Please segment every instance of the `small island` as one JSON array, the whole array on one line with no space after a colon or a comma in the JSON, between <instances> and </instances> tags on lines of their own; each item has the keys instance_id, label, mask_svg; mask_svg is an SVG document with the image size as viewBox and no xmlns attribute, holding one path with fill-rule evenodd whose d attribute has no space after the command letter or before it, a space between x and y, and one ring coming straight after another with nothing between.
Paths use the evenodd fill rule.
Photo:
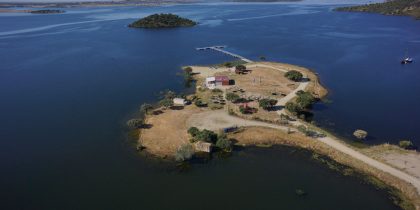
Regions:
<instances>
[{"instance_id":1,"label":"small island","mask_svg":"<svg viewBox=\"0 0 420 210\"><path fill-rule=\"evenodd\" d=\"M377 13L385 15L409 16L420 19L420 0L393 0L391 1L387 1L383 3L377 3L357 6L341 7L334 10L336 11L359 12L364 12Z\"/></svg>"},{"instance_id":2,"label":"small island","mask_svg":"<svg viewBox=\"0 0 420 210\"><path fill-rule=\"evenodd\" d=\"M129 27L136 28L165 28L184 27L189 27L197 25L197 22L191 20L186 18L183 18L177 15L173 14L155 14L148 16L138 20L130 24Z\"/></svg>"},{"instance_id":3,"label":"small island","mask_svg":"<svg viewBox=\"0 0 420 210\"><path fill-rule=\"evenodd\" d=\"M50 9L47 9L43 10L31 10L30 13L35 14L58 14L63 13L66 11L60 10L54 10Z\"/></svg>"}]
</instances>

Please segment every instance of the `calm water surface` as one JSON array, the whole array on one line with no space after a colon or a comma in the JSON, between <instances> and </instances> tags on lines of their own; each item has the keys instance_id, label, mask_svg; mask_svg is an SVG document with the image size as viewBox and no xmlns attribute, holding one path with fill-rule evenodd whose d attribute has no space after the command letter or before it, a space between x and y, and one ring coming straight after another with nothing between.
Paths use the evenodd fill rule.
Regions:
<instances>
[{"instance_id":1,"label":"calm water surface","mask_svg":"<svg viewBox=\"0 0 420 210\"><path fill-rule=\"evenodd\" d=\"M0 19L0 172L0 206L4 209L101 209L142 208L148 209L167 208L178 209L209 208L270 209L282 207L286 209L395 209L385 194L355 179L341 176L320 165L310 161L307 155L293 155L289 149L264 150L250 149L236 153L230 159L197 166L187 173L168 172L166 164L151 163L136 156L125 139L125 122L141 103L154 101L158 92L165 89L184 90L182 78L177 75L183 65L216 63L231 59L215 53L194 51L195 47L224 44L231 50L254 60L263 54L270 60L296 64L315 69L320 75L322 81L331 91L329 104L316 104L314 117L318 123L344 136L349 136L355 128L367 129L371 135L369 143L395 142L404 137L420 144L419 118L420 94L420 75L418 64L402 66L398 62L406 47L415 59L420 60L420 23L405 17L387 17L378 15L332 12L330 6L269 4L264 5L224 4L220 5L192 5L138 8L69 9L66 14L58 15L1 14ZM157 12L170 12L191 18L200 22L198 27L166 30L141 30L125 27L137 18ZM295 188L305 189L310 194L303 199L294 194Z\"/></svg>"}]
</instances>

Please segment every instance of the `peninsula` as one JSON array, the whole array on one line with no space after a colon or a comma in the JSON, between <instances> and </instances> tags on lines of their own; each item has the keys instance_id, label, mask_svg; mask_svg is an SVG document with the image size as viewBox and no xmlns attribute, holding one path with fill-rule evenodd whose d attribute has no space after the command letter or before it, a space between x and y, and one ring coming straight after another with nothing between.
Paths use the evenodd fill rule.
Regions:
<instances>
[{"instance_id":1,"label":"peninsula","mask_svg":"<svg viewBox=\"0 0 420 210\"><path fill-rule=\"evenodd\" d=\"M197 23L191 20L184 18L177 16L179 15L169 14L155 14L148 16L138 20L130 24L129 27L136 28L165 28L184 27L188 27L195 26Z\"/></svg>"},{"instance_id":2,"label":"peninsula","mask_svg":"<svg viewBox=\"0 0 420 210\"><path fill-rule=\"evenodd\" d=\"M385 188L395 196L395 203L405 209L414 209L420 207L420 180L417 173L419 169L409 170L402 170L393 158L388 159L382 155L384 150L393 155L399 154L401 159L406 151L395 146L387 145L365 150L349 145L342 140L304 120L309 116L311 104L325 96L328 92L320 83L317 74L306 68L288 64L272 62L246 62L242 60L210 66L192 66L184 67L184 73L186 81L193 81L196 85L196 93L185 96L169 91L164 94L158 106L143 104L140 110L144 118L131 120L126 124L139 130L138 150L150 155L180 161L185 161L204 153L210 154L214 152L230 152L236 147L255 146L285 145L306 149L329 157L338 163L352 167L356 171L373 178L389 188ZM419 154L410 154L416 156L411 164L416 165L420 159Z\"/></svg>"},{"instance_id":3,"label":"peninsula","mask_svg":"<svg viewBox=\"0 0 420 210\"><path fill-rule=\"evenodd\" d=\"M353 6L336 8L336 11L359 12L364 12L377 13L385 15L411 16L417 19L420 19L420 0L390 0L383 3L377 3L357 6Z\"/></svg>"}]
</instances>

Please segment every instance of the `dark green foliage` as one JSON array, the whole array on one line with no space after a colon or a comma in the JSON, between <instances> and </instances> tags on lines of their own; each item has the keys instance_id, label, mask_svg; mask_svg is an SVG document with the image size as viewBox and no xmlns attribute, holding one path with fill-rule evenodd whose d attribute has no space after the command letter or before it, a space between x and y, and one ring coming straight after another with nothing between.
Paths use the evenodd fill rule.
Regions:
<instances>
[{"instance_id":1,"label":"dark green foliage","mask_svg":"<svg viewBox=\"0 0 420 210\"><path fill-rule=\"evenodd\" d=\"M232 150L232 142L225 136L227 135L220 135L218 138L217 142L216 143L216 147L217 147L226 152L231 152Z\"/></svg>"},{"instance_id":2,"label":"dark green foliage","mask_svg":"<svg viewBox=\"0 0 420 210\"><path fill-rule=\"evenodd\" d=\"M176 150L175 157L176 161L185 161L191 159L194 154L194 148L189 144L185 144L181 146Z\"/></svg>"},{"instance_id":3,"label":"dark green foliage","mask_svg":"<svg viewBox=\"0 0 420 210\"><path fill-rule=\"evenodd\" d=\"M299 105L293 102L288 102L285 104L285 108L290 112L294 114L296 114L302 111L302 110Z\"/></svg>"},{"instance_id":4,"label":"dark green foliage","mask_svg":"<svg viewBox=\"0 0 420 210\"><path fill-rule=\"evenodd\" d=\"M403 15L415 17L415 18L420 19L420 0L391 0L393 1L388 1L381 3L377 3L357 6L343 7L341 7L334 10L338 11L361 12L366 12L377 13L385 15Z\"/></svg>"},{"instance_id":5,"label":"dark green foliage","mask_svg":"<svg viewBox=\"0 0 420 210\"><path fill-rule=\"evenodd\" d=\"M239 110L242 114L252 114L257 112L257 109L252 107L245 106L241 106L240 105Z\"/></svg>"},{"instance_id":6,"label":"dark green foliage","mask_svg":"<svg viewBox=\"0 0 420 210\"><path fill-rule=\"evenodd\" d=\"M30 12L30 13L35 14L56 14L63 13L66 11L60 10L56 10L47 9L43 10L35 10Z\"/></svg>"},{"instance_id":7,"label":"dark green foliage","mask_svg":"<svg viewBox=\"0 0 420 210\"><path fill-rule=\"evenodd\" d=\"M183 70L186 72L191 73L193 72L193 69L192 68L188 66L189 67L185 67Z\"/></svg>"},{"instance_id":8,"label":"dark green foliage","mask_svg":"<svg viewBox=\"0 0 420 210\"><path fill-rule=\"evenodd\" d=\"M127 124L128 127L133 129L138 128L139 128L143 125L144 121L143 119L131 119L129 120L128 120L126 124Z\"/></svg>"},{"instance_id":9,"label":"dark green foliage","mask_svg":"<svg viewBox=\"0 0 420 210\"><path fill-rule=\"evenodd\" d=\"M162 99L159 103L160 105L166 108L173 106L173 99L167 98Z\"/></svg>"},{"instance_id":10,"label":"dark green foliage","mask_svg":"<svg viewBox=\"0 0 420 210\"><path fill-rule=\"evenodd\" d=\"M238 65L234 68L237 70L241 71L245 71L246 70L246 66L241 64L239 65Z\"/></svg>"},{"instance_id":11,"label":"dark green foliage","mask_svg":"<svg viewBox=\"0 0 420 210\"><path fill-rule=\"evenodd\" d=\"M226 98L229 102L230 101L234 103L240 98L240 96L234 93L228 93L226 94Z\"/></svg>"},{"instance_id":12,"label":"dark green foliage","mask_svg":"<svg viewBox=\"0 0 420 210\"><path fill-rule=\"evenodd\" d=\"M199 99L198 99L196 100L195 100L194 104L198 107L206 107L207 105L208 104Z\"/></svg>"},{"instance_id":13,"label":"dark green foliage","mask_svg":"<svg viewBox=\"0 0 420 210\"><path fill-rule=\"evenodd\" d=\"M194 127L190 127L187 132L193 137L194 137L200 132L198 128Z\"/></svg>"},{"instance_id":14,"label":"dark green foliage","mask_svg":"<svg viewBox=\"0 0 420 210\"><path fill-rule=\"evenodd\" d=\"M296 81L296 82L301 81L301 80L303 77L302 73L299 73L301 72L294 70L290 70L292 71L289 71L285 73L285 77L289 79L289 80Z\"/></svg>"},{"instance_id":15,"label":"dark green foliage","mask_svg":"<svg viewBox=\"0 0 420 210\"><path fill-rule=\"evenodd\" d=\"M191 140L191 142L204 141L202 142L215 143L217 140L217 134L212 131L205 129L201 131L198 129L194 127L190 127L192 128L188 129L188 133L193 137Z\"/></svg>"},{"instance_id":16,"label":"dark green foliage","mask_svg":"<svg viewBox=\"0 0 420 210\"><path fill-rule=\"evenodd\" d=\"M411 141L407 140L403 140L399 141L399 147L403 148L404 149L413 149L414 147L413 143Z\"/></svg>"},{"instance_id":17,"label":"dark green foliage","mask_svg":"<svg viewBox=\"0 0 420 210\"><path fill-rule=\"evenodd\" d=\"M310 107L312 104L316 102L316 100L314 96L309 92L306 92L301 90L297 92L297 96L298 96L296 100L297 104L299 105L301 109L305 109Z\"/></svg>"},{"instance_id":18,"label":"dark green foliage","mask_svg":"<svg viewBox=\"0 0 420 210\"><path fill-rule=\"evenodd\" d=\"M129 25L129 27L140 28L164 28L181 27L195 26L197 23L191 20L184 18L177 16L179 15L169 14L154 14L152 15L151 15L136 21Z\"/></svg>"},{"instance_id":19,"label":"dark green foliage","mask_svg":"<svg viewBox=\"0 0 420 210\"><path fill-rule=\"evenodd\" d=\"M270 110L277 104L277 100L273 99L261 99L259 102L259 106L265 110Z\"/></svg>"},{"instance_id":20,"label":"dark green foliage","mask_svg":"<svg viewBox=\"0 0 420 210\"><path fill-rule=\"evenodd\" d=\"M153 108L153 105L145 103L143 103L140 108L140 113L148 114L152 109L153 111L154 106Z\"/></svg>"},{"instance_id":21,"label":"dark green foliage","mask_svg":"<svg viewBox=\"0 0 420 210\"><path fill-rule=\"evenodd\" d=\"M264 56L260 56L259 59L263 61L267 60L266 59L266 57Z\"/></svg>"},{"instance_id":22,"label":"dark green foliage","mask_svg":"<svg viewBox=\"0 0 420 210\"><path fill-rule=\"evenodd\" d=\"M215 88L216 89L212 89L211 92L214 93L223 93L223 90Z\"/></svg>"}]
</instances>

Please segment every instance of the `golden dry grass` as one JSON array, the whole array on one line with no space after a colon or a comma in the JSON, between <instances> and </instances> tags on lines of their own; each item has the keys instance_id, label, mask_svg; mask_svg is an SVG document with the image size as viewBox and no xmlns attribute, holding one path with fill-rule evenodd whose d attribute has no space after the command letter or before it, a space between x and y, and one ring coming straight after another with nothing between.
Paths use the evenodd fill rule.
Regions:
<instances>
[{"instance_id":1,"label":"golden dry grass","mask_svg":"<svg viewBox=\"0 0 420 210\"><path fill-rule=\"evenodd\" d=\"M161 157L172 156L180 145L188 143L189 137L187 132L186 121L189 116L200 111L201 110L193 105L189 105L191 106L187 106L182 110L172 110L170 109L164 110L164 113L157 115L148 115L146 118L146 124L150 124L152 127L150 128L142 129L140 133L139 143L144 146L147 152L154 155Z\"/></svg>"}]
</instances>

